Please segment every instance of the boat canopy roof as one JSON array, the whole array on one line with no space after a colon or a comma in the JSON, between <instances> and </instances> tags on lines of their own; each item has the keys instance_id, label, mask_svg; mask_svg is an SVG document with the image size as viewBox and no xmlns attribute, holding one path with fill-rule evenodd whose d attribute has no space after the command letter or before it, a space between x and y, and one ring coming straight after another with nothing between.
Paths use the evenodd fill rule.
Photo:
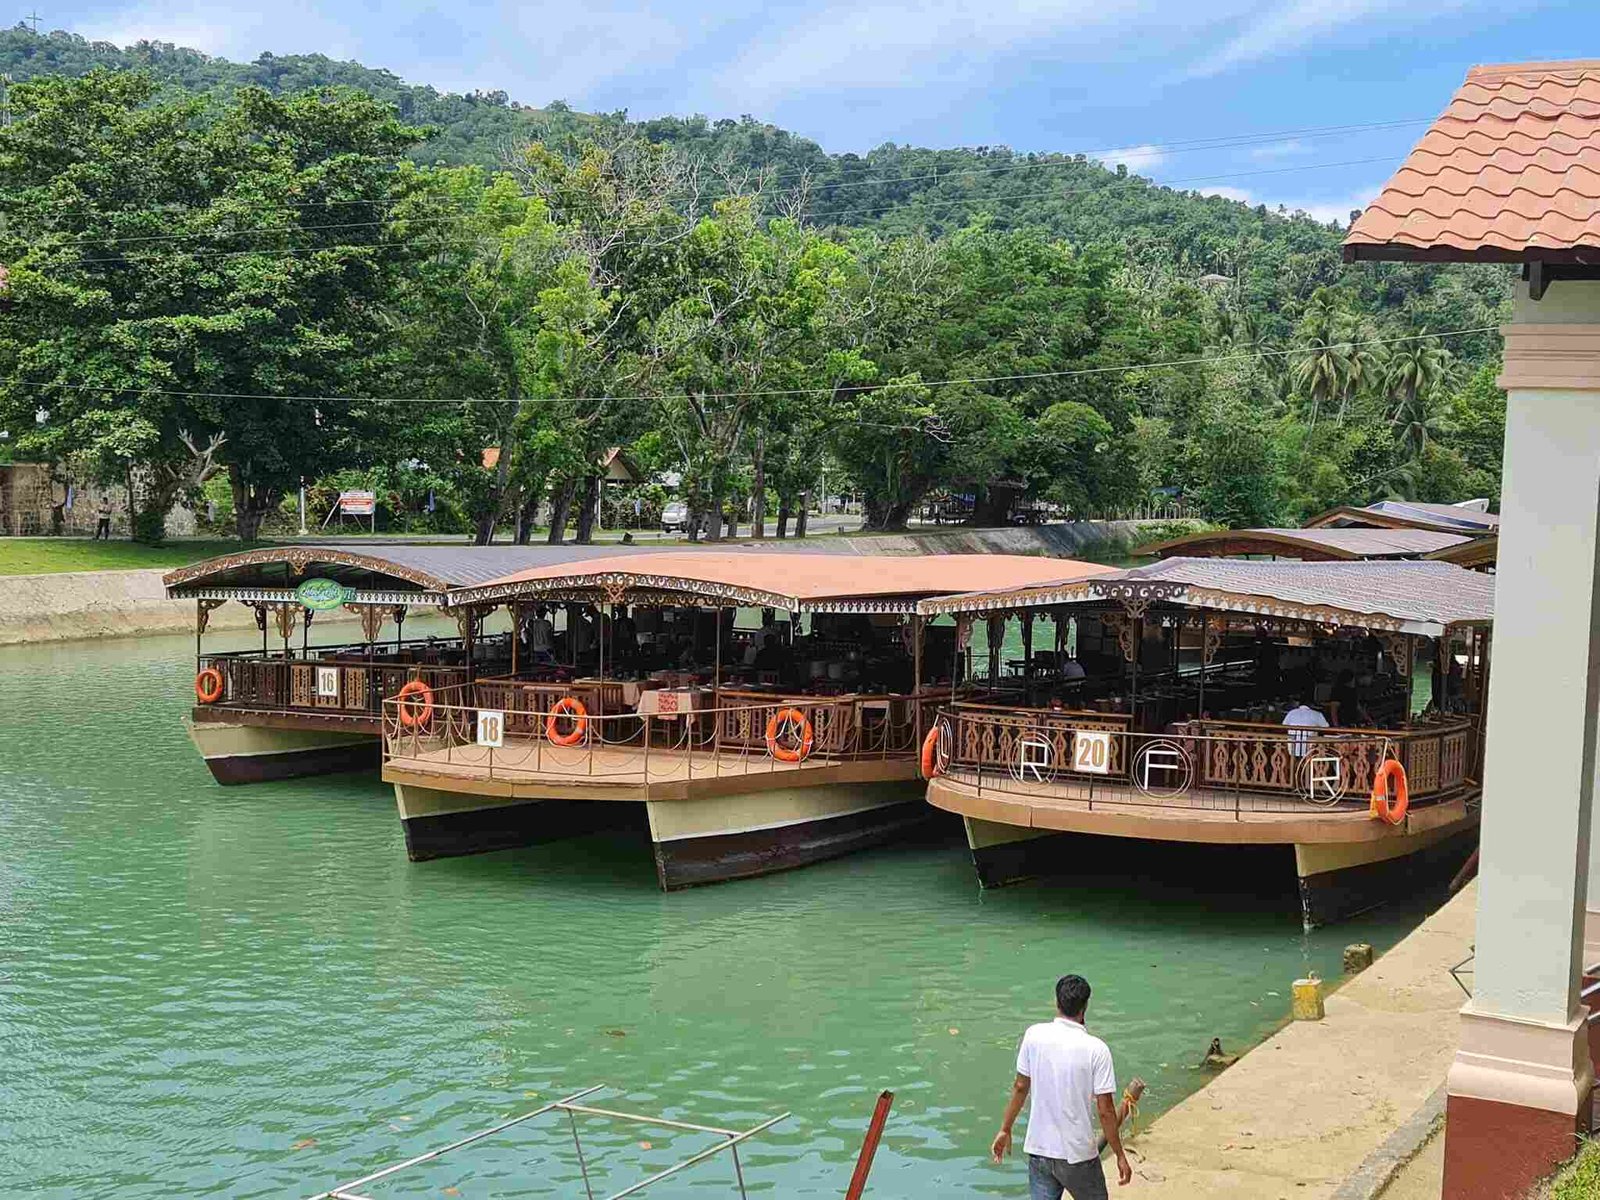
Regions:
<instances>
[{"instance_id":1,"label":"boat canopy roof","mask_svg":"<svg viewBox=\"0 0 1600 1200\"><path fill-rule=\"evenodd\" d=\"M615 546L574 545L490 546L329 543L265 547L214 557L167 573L163 579L169 597L279 602L293 602L295 588L309 578L328 578L355 592L349 603L372 604L442 603L449 592L519 570L551 564L568 564L595 558L615 559L626 552Z\"/></svg>"},{"instance_id":2,"label":"boat canopy roof","mask_svg":"<svg viewBox=\"0 0 1600 1200\"><path fill-rule=\"evenodd\" d=\"M1191 534L1147 547L1144 552L1160 557L1225 557L1245 555L1269 555L1315 561L1420 557L1468 542L1471 535L1416 528L1377 528L1339 527L1306 529L1272 528L1214 531Z\"/></svg>"},{"instance_id":3,"label":"boat canopy roof","mask_svg":"<svg viewBox=\"0 0 1600 1200\"><path fill-rule=\"evenodd\" d=\"M1458 505L1396 500L1385 500L1363 507L1344 505L1330 509L1307 520L1304 528L1349 527L1428 530L1474 535L1498 531L1499 515L1474 506L1479 502Z\"/></svg>"},{"instance_id":4,"label":"boat canopy roof","mask_svg":"<svg viewBox=\"0 0 1600 1200\"><path fill-rule=\"evenodd\" d=\"M1011 611L1085 602L1155 603L1308 622L1325 627L1345 627L1437 637L1453 627L1490 625L1494 614L1494 576L1435 561L1357 561L1323 562L1174 558L1147 565L1088 578L1065 579L1045 584L999 588L925 600L917 608L924 615L998 615Z\"/></svg>"},{"instance_id":5,"label":"boat canopy roof","mask_svg":"<svg viewBox=\"0 0 1600 1200\"><path fill-rule=\"evenodd\" d=\"M617 558L533 566L487 583L451 592L451 607L519 600L567 601L675 605L751 605L815 612L914 613L919 599L959 592L979 580L997 587L1026 588L1054 580L1081 580L1113 573L1115 568L1072 560L997 554L884 556L757 551L663 551L643 559Z\"/></svg>"},{"instance_id":6,"label":"boat canopy roof","mask_svg":"<svg viewBox=\"0 0 1600 1200\"><path fill-rule=\"evenodd\" d=\"M1497 564L1498 534L1488 534L1431 553L1425 556L1433 560L1447 562L1474 569L1493 567Z\"/></svg>"}]
</instances>

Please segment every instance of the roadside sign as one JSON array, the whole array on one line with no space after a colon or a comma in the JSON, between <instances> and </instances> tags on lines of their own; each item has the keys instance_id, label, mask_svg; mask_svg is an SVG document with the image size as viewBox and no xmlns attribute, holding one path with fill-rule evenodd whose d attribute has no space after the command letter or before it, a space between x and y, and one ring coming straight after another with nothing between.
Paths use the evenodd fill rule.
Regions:
<instances>
[{"instance_id":1,"label":"roadside sign","mask_svg":"<svg viewBox=\"0 0 1600 1200\"><path fill-rule=\"evenodd\" d=\"M1074 733L1072 767L1075 771L1098 774L1109 774L1111 758L1111 731L1078 730Z\"/></svg>"},{"instance_id":2,"label":"roadside sign","mask_svg":"<svg viewBox=\"0 0 1600 1200\"><path fill-rule=\"evenodd\" d=\"M321 698L329 698L336 699L338 695L338 668L329 666L317 666L316 671L316 697Z\"/></svg>"},{"instance_id":3,"label":"roadside sign","mask_svg":"<svg viewBox=\"0 0 1600 1200\"><path fill-rule=\"evenodd\" d=\"M477 719L476 734L477 746L489 748L499 748L503 746L504 726L504 712L495 710L479 710Z\"/></svg>"},{"instance_id":4,"label":"roadside sign","mask_svg":"<svg viewBox=\"0 0 1600 1200\"><path fill-rule=\"evenodd\" d=\"M355 516L371 516L375 514L376 502L376 493L371 491L352 490L340 492L338 504L340 512L344 515Z\"/></svg>"}]
</instances>

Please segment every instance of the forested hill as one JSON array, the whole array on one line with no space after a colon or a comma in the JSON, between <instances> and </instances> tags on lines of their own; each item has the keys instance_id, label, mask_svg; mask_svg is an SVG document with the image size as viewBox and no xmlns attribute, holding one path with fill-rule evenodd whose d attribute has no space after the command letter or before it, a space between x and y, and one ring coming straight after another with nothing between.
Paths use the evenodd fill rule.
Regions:
<instances>
[{"instance_id":1,"label":"forested hill","mask_svg":"<svg viewBox=\"0 0 1600 1200\"><path fill-rule=\"evenodd\" d=\"M1102 242L1126 246L1132 262L1154 273L1227 276L1240 308L1257 313L1259 334L1279 338L1290 330L1296 304L1341 275L1337 250L1341 232L1309 218L1155 185L1080 156L1020 155L1004 148L930 149L886 145L866 154L828 154L816 143L750 117L715 120L698 117L649 119L638 125L649 137L735 169L766 169L778 187L808 178L807 211L814 226L877 227L888 233L949 232L982 215L998 228L1032 227L1080 245ZM556 101L543 109L518 103L500 91L459 95L407 83L390 72L316 55L263 56L242 64L158 42L124 49L61 32L38 35L20 26L0 32L0 73L18 81L44 74L82 75L97 67L146 70L176 88L223 93L254 84L277 94L333 85L351 86L393 103L403 118L436 131L412 156L426 164L498 166L509 148L551 124L625 119L625 113L587 117ZM1370 310L1406 307L1415 323L1438 330L1493 324L1492 310L1505 296L1505 272L1493 268L1442 273L1433 268L1393 267L1366 270L1355 285ZM1498 347L1489 339L1454 349L1468 360L1493 356Z\"/></svg>"}]
</instances>

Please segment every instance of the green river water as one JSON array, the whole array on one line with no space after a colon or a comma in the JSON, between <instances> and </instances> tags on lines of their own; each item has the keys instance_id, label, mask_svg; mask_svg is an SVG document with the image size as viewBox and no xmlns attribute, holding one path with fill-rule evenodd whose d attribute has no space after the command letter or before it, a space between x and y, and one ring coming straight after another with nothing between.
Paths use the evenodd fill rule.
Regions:
<instances>
[{"instance_id":1,"label":"green river water","mask_svg":"<svg viewBox=\"0 0 1600 1200\"><path fill-rule=\"evenodd\" d=\"M868 1195L879 1197L1025 1195L1024 1168L985 1162L1023 1026L1050 1014L1053 978L1073 969L1095 985L1089 1024L1111 1043L1120 1073L1150 1080L1146 1119L1204 1083L1194 1064L1213 1035L1235 1050L1263 1037L1286 1015L1290 980L1313 969L1335 979L1345 942L1393 943L1419 916L1393 910L1307 936L1285 897L1217 896L1135 879L1089 887L1046 881L981 894L961 843L938 837L765 879L661 895L645 843L594 839L428 864L407 863L390 793L375 776L343 776L225 789L213 784L181 728L192 672L189 638L166 638L0 650L7 695L0 758L0 1171L6 1195L50 1197L298 1197L592 1083L614 1089L596 1102L731 1126L789 1109L795 1116L743 1154L752 1194L841 1196L876 1092L892 1087L898 1099ZM547 1117L372 1191L375 1196L583 1196L566 1125ZM597 1196L609 1194L707 1143L588 1120L582 1124ZM644 1193L651 1197L733 1195L730 1164L718 1159Z\"/></svg>"}]
</instances>

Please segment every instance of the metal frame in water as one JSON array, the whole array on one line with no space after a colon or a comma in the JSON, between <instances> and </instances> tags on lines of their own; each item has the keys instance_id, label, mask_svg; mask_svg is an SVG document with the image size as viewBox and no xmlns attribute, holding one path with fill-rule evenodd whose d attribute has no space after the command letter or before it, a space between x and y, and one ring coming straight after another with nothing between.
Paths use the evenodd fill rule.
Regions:
<instances>
[{"instance_id":1,"label":"metal frame in water","mask_svg":"<svg viewBox=\"0 0 1600 1200\"><path fill-rule=\"evenodd\" d=\"M690 1132L713 1134L725 1139L609 1196L605 1200L620 1200L727 1150L732 1157L737 1191L742 1200L747 1200L746 1186L737 1150L738 1145L789 1118L787 1111L742 1131L587 1106L576 1103L604 1089L604 1085L595 1085L449 1144L311 1196L308 1200L372 1200L354 1190L384 1179L500 1133L529 1120L558 1110L567 1113L588 1200L596 1200L582 1148L576 1118L580 1114Z\"/></svg>"}]
</instances>

